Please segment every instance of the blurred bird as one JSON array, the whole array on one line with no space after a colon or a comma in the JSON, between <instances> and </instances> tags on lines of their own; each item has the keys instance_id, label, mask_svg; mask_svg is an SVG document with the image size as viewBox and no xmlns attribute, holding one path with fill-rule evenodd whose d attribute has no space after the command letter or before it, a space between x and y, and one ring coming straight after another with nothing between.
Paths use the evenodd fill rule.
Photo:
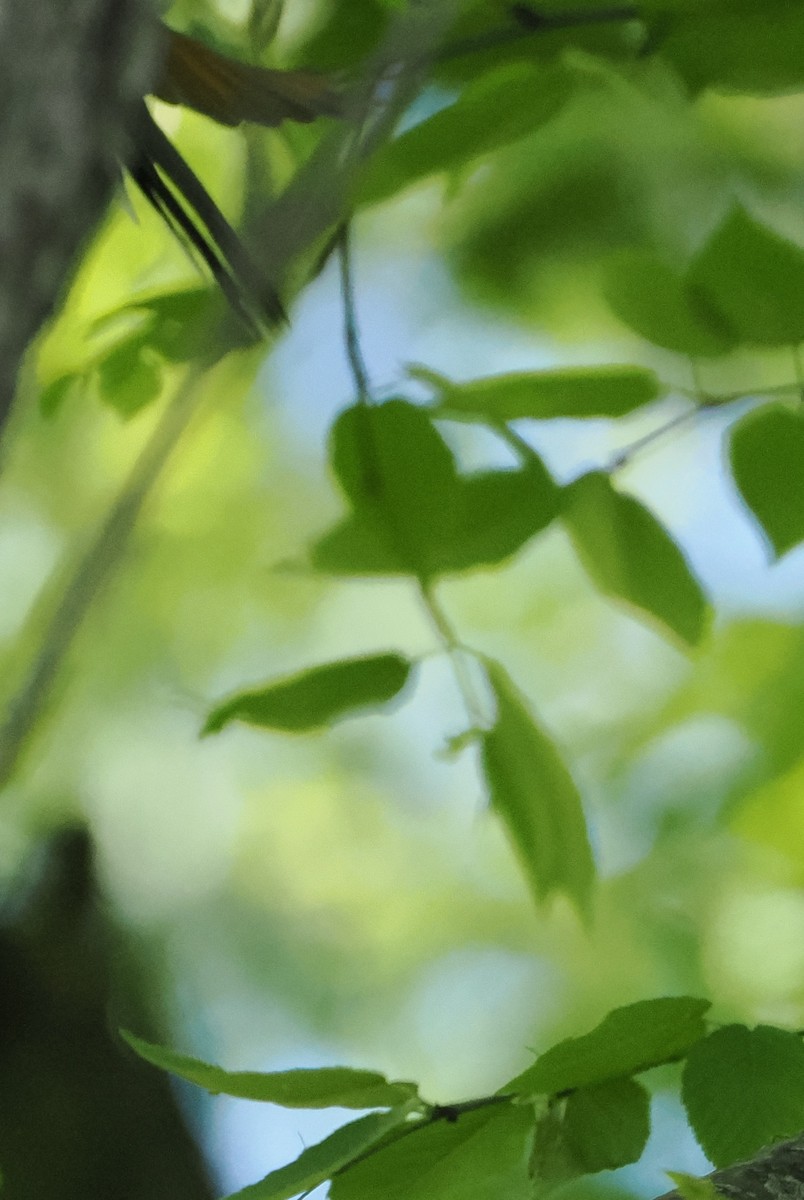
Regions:
<instances>
[{"instance_id":1,"label":"blurred bird","mask_svg":"<svg viewBox=\"0 0 804 1200\"><path fill-rule=\"evenodd\" d=\"M132 126L132 148L127 168L140 190L173 231L202 257L230 304L249 326L275 325L286 319L278 292L261 275L238 236L191 168L152 118L144 102ZM342 99L327 77L310 70L277 70L241 63L165 26L165 47L161 73L152 94L167 103L183 105L224 125L233 126L246 122L275 128L285 120L308 123L321 116L342 116Z\"/></svg>"}]
</instances>

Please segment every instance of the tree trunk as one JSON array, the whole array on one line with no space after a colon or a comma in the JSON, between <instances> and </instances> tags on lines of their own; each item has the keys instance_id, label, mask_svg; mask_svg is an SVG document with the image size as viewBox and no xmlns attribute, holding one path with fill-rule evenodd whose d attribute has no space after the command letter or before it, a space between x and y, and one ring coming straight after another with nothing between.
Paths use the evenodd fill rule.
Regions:
<instances>
[{"instance_id":1,"label":"tree trunk","mask_svg":"<svg viewBox=\"0 0 804 1200\"><path fill-rule=\"evenodd\" d=\"M83 246L103 212L119 174L118 155L125 150L125 130L133 105L149 90L159 61L159 29L147 0L0 0L0 297L0 432L4 428L12 403L20 362L29 343L62 297Z\"/></svg>"}]
</instances>

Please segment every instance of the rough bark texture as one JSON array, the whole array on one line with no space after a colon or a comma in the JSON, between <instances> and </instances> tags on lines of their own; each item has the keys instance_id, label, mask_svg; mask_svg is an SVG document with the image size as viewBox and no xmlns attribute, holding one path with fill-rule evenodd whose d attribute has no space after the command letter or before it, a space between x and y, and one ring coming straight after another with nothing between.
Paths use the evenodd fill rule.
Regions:
<instances>
[{"instance_id":1,"label":"rough bark texture","mask_svg":"<svg viewBox=\"0 0 804 1200\"><path fill-rule=\"evenodd\" d=\"M804 1133L795 1138L775 1145L763 1151L751 1161L715 1171L710 1177L719 1193L731 1200L804 1200ZM672 1191L662 1196L659 1200L681 1200L678 1192Z\"/></svg>"},{"instance_id":2,"label":"rough bark texture","mask_svg":"<svg viewBox=\"0 0 804 1200\"><path fill-rule=\"evenodd\" d=\"M80 251L102 213L119 174L118 155L125 146L125 128L135 102L142 99L153 81L160 51L158 28L148 0L0 0L0 341L0 431L4 427L13 397L19 365L28 344L62 297Z\"/></svg>"}]
</instances>

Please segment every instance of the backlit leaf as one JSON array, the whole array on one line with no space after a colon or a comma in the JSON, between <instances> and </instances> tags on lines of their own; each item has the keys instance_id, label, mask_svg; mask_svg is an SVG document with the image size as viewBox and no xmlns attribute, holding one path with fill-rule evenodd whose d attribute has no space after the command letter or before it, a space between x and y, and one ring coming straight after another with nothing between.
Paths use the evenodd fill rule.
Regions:
<instances>
[{"instance_id":1,"label":"backlit leaf","mask_svg":"<svg viewBox=\"0 0 804 1200\"><path fill-rule=\"evenodd\" d=\"M655 618L667 629L689 644L697 643L705 631L708 614L706 599L681 550L657 519L636 499L614 489L607 474L593 472L581 477L564 490L563 517L579 557L598 588L606 595L624 601Z\"/></svg>"},{"instance_id":2,"label":"backlit leaf","mask_svg":"<svg viewBox=\"0 0 804 1200\"><path fill-rule=\"evenodd\" d=\"M396 1108L384 1113L371 1113L338 1129L320 1143L305 1149L295 1161L272 1172L263 1179L234 1193L228 1200L286 1200L309 1191L334 1177L337 1173L387 1139L405 1132L409 1119L406 1108Z\"/></svg>"},{"instance_id":3,"label":"backlit leaf","mask_svg":"<svg viewBox=\"0 0 804 1200\"><path fill-rule=\"evenodd\" d=\"M730 328L710 308L693 300L685 286L684 274L674 269L653 253L645 251L631 251L620 255L609 265L604 286L605 297L618 317L643 338L666 349L694 357L716 356L727 352L738 340Z\"/></svg>"},{"instance_id":4,"label":"backlit leaf","mask_svg":"<svg viewBox=\"0 0 804 1200\"><path fill-rule=\"evenodd\" d=\"M536 419L620 417L654 400L660 395L661 389L655 374L646 368L631 366L600 366L513 373L477 379L460 385L443 381L436 408L449 414L487 418L494 422L530 418Z\"/></svg>"},{"instance_id":5,"label":"backlit leaf","mask_svg":"<svg viewBox=\"0 0 804 1200\"><path fill-rule=\"evenodd\" d=\"M441 572L448 573L497 564L510 556L552 521L558 510L558 488L535 453L520 470L484 472L459 477L454 529L449 543L444 547Z\"/></svg>"},{"instance_id":6,"label":"backlit leaf","mask_svg":"<svg viewBox=\"0 0 804 1200\"><path fill-rule=\"evenodd\" d=\"M714 1031L690 1051L683 1073L682 1095L690 1122L706 1155L718 1168L749 1159L763 1146L800 1132L804 1126L804 1046L798 1034L767 1026L750 1029L742 1025L731 1025Z\"/></svg>"},{"instance_id":7,"label":"backlit leaf","mask_svg":"<svg viewBox=\"0 0 804 1200\"><path fill-rule=\"evenodd\" d=\"M267 1102L291 1108L315 1108L336 1107L360 1109L392 1107L405 1104L417 1094L416 1085L405 1082L390 1082L382 1075L375 1072L341 1067L327 1067L266 1073L243 1071L229 1071L143 1040L125 1031L124 1038L143 1059L214 1094L223 1094L251 1100Z\"/></svg>"},{"instance_id":8,"label":"backlit leaf","mask_svg":"<svg viewBox=\"0 0 804 1200\"><path fill-rule=\"evenodd\" d=\"M710 1001L686 996L647 999L612 1010L593 1030L582 1036L564 1040L540 1055L534 1064L504 1087L503 1091L529 1095L558 1093L629 1076L681 1057L706 1035L704 1015L711 1006Z\"/></svg>"},{"instance_id":9,"label":"backlit leaf","mask_svg":"<svg viewBox=\"0 0 804 1200\"><path fill-rule=\"evenodd\" d=\"M658 47L664 57L669 58L686 80L695 88L713 87L728 92L733 91L764 95L777 95L800 90L804 81L804 67L799 50L804 38L804 13L799 5L779 0L710 0L706 5L686 6L667 32L663 24L658 27ZM660 21L665 21L663 5Z\"/></svg>"},{"instance_id":10,"label":"backlit leaf","mask_svg":"<svg viewBox=\"0 0 804 1200\"><path fill-rule=\"evenodd\" d=\"M743 501L755 516L777 556L781 556L804 539L804 421L800 413L777 404L764 406L746 415L731 430L729 455L732 474Z\"/></svg>"},{"instance_id":11,"label":"backlit leaf","mask_svg":"<svg viewBox=\"0 0 804 1200\"><path fill-rule=\"evenodd\" d=\"M410 661L399 655L388 653L339 661L312 668L296 675L278 680L259 689L237 694L212 710L202 730L204 734L217 732L230 721L236 720L265 728L297 732L319 728L351 712L383 704L394 698L406 684L411 667Z\"/></svg>"},{"instance_id":12,"label":"backlit leaf","mask_svg":"<svg viewBox=\"0 0 804 1200\"><path fill-rule=\"evenodd\" d=\"M501 1105L461 1114L455 1122L439 1121L401 1139L340 1174L333 1181L330 1191L331 1200L502 1200L531 1200L527 1168L528 1147L534 1124L534 1110L528 1106Z\"/></svg>"},{"instance_id":13,"label":"backlit leaf","mask_svg":"<svg viewBox=\"0 0 804 1200\"><path fill-rule=\"evenodd\" d=\"M643 1152L650 1130L650 1103L648 1093L642 1085L629 1078L621 1078L577 1089L567 1098L564 1114L565 1136L576 1160L584 1173L617 1169L638 1160Z\"/></svg>"},{"instance_id":14,"label":"backlit leaf","mask_svg":"<svg viewBox=\"0 0 804 1200\"><path fill-rule=\"evenodd\" d=\"M788 240L754 218L740 205L736 205L711 236L689 268L687 280L693 295L699 295L718 312L744 342L778 346L796 344L804 340L804 248Z\"/></svg>"},{"instance_id":15,"label":"backlit leaf","mask_svg":"<svg viewBox=\"0 0 804 1200\"><path fill-rule=\"evenodd\" d=\"M362 526L373 530L372 537L383 548L386 559L398 564L397 570L426 577L439 573L445 548L449 545L457 501L457 474L452 454L426 411L404 400L394 399L377 406L356 405L340 415L333 427L330 446L331 463L341 486Z\"/></svg>"},{"instance_id":16,"label":"backlit leaf","mask_svg":"<svg viewBox=\"0 0 804 1200\"><path fill-rule=\"evenodd\" d=\"M367 170L358 193L359 203L375 203L432 174L456 168L484 154L530 134L560 111L572 93L574 80L571 72L564 65L538 66L519 62L482 74L464 90L457 100L404 133L380 151Z\"/></svg>"},{"instance_id":17,"label":"backlit leaf","mask_svg":"<svg viewBox=\"0 0 804 1200\"><path fill-rule=\"evenodd\" d=\"M132 416L151 403L159 396L162 385L162 367L158 358L140 338L123 344L104 357L97 369L97 380L100 396L103 402L124 417Z\"/></svg>"},{"instance_id":18,"label":"backlit leaf","mask_svg":"<svg viewBox=\"0 0 804 1200\"><path fill-rule=\"evenodd\" d=\"M521 695L501 665L486 659L486 666L497 704L497 723L482 737L482 765L493 809L504 825L534 895L540 904L556 892L565 894L583 911L587 910L595 871L578 789L552 740L534 721Z\"/></svg>"},{"instance_id":19,"label":"backlit leaf","mask_svg":"<svg viewBox=\"0 0 804 1200\"><path fill-rule=\"evenodd\" d=\"M556 485L535 452L521 469L458 475L452 455L428 412L403 401L392 401L382 406L352 408L337 421L332 438L332 463L353 511L318 539L311 551L312 564L319 570L345 574L412 574L424 579L501 563L554 519L558 509Z\"/></svg>"}]
</instances>

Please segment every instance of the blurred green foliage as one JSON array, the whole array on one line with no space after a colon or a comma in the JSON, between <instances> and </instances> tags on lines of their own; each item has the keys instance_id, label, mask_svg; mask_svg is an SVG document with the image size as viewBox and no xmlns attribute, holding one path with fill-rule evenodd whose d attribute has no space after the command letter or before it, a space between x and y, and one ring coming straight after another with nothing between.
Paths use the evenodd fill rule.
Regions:
<instances>
[{"instance_id":1,"label":"blurred green foliage","mask_svg":"<svg viewBox=\"0 0 804 1200\"><path fill-rule=\"evenodd\" d=\"M393 61L373 86L367 129L398 105L400 118L358 162L351 128L235 132L165 105L156 114L232 220L245 213L256 256L296 248L295 287L326 240L343 195L356 206L351 242L360 362L342 334L355 315L335 255L295 303L290 329L262 347L246 346L181 248L135 195L114 208L90 249L63 313L37 346L7 445L0 491L0 543L6 586L0 625L8 722L0 737L5 793L0 858L9 877L41 828L78 815L89 822L117 918L162 951L161 989L174 1044L231 1069L348 1063L419 1081L428 1098L489 1094L527 1067L528 1053L590 1029L616 1005L663 994L705 996L744 1041L752 1024L804 1026L804 777L800 723L804 675L800 414L804 63L799 6L774 0L644 3L638 20L558 24L577 4L551 4L556 27L542 31L497 0L469 0L442 13L444 32L409 74ZM333 70L356 92L389 48L413 48L431 18L420 5L374 0L247 5L178 0L167 19L245 58ZM536 1115L511 1106L468 1113L396 1141L403 1124L369 1120L272 1188L329 1178L344 1145L384 1148L333 1182L334 1197L388 1196L388 1176L409 1171L406 1195L476 1199L479 1163L499 1160L508 1195L529 1194L525 1146ZM538 1117L543 1181L633 1161L645 1142L643 1085L607 1076ZM657 1066L649 1077L656 1140L632 1173L572 1184L568 1197L664 1192L663 1165L699 1172L707 1165L677 1113L678 1068ZM295 1157L299 1145L256 1138L253 1162L231 1150L236 1101L214 1102L212 1138L227 1185L239 1186ZM715 1163L754 1147L756 1127L713 1128L706 1102L695 1133ZM798 1073L783 1112L768 1103L766 1132L792 1132L801 1110ZM438 1172L459 1145L464 1171L451 1193ZM415 661L403 708L365 714L395 697ZM689 1069L711 1076L712 1033ZM286 738L278 729L312 729L348 714L316 735Z\"/></svg>"}]
</instances>

